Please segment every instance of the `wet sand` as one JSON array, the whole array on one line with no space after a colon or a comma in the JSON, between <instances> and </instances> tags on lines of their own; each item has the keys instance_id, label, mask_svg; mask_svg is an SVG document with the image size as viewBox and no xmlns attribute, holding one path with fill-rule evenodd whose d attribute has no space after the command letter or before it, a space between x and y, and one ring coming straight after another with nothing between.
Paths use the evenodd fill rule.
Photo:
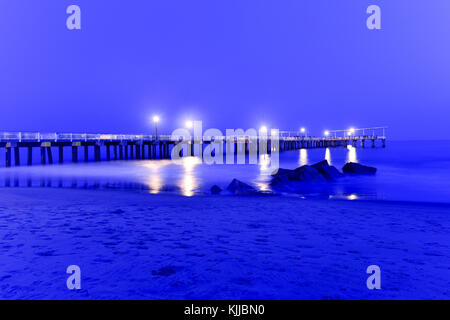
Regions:
<instances>
[{"instance_id":1,"label":"wet sand","mask_svg":"<svg viewBox=\"0 0 450 320\"><path fill-rule=\"evenodd\" d=\"M305 200L294 197L270 196L201 196L189 197L110 190L77 190L50 188L1 188L0 193L0 298L5 299L424 299L449 299L450 292L450 206L414 203L325 200ZM66 286L66 267L74 264L81 267L82 290L69 291ZM366 267L374 264L381 267L381 290L368 290L366 286Z\"/></svg>"}]
</instances>

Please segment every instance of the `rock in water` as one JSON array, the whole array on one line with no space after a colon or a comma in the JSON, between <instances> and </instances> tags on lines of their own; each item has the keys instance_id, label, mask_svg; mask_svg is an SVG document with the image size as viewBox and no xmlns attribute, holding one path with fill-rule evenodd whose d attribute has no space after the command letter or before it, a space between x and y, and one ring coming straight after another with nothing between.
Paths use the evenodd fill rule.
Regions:
<instances>
[{"instance_id":1,"label":"rock in water","mask_svg":"<svg viewBox=\"0 0 450 320\"><path fill-rule=\"evenodd\" d=\"M317 163L311 166L314 168L326 179L329 180L335 180L343 176L343 174L339 172L337 168L333 166L330 166L327 160L323 160L323 161Z\"/></svg>"},{"instance_id":2,"label":"rock in water","mask_svg":"<svg viewBox=\"0 0 450 320\"><path fill-rule=\"evenodd\" d=\"M222 190L219 186L215 185L211 187L211 193L215 195L218 194L220 194Z\"/></svg>"},{"instance_id":3,"label":"rock in water","mask_svg":"<svg viewBox=\"0 0 450 320\"><path fill-rule=\"evenodd\" d=\"M313 182L321 182L326 180L323 175L318 172L320 171L311 166L305 165L300 167L293 170L284 169L280 168L275 174L273 174L274 177L271 183L275 184L284 183L290 181Z\"/></svg>"},{"instance_id":4,"label":"rock in water","mask_svg":"<svg viewBox=\"0 0 450 320\"><path fill-rule=\"evenodd\" d=\"M293 170L289 169L278 168L278 169L274 171L271 175L274 176L285 175L289 173L293 172Z\"/></svg>"},{"instance_id":5,"label":"rock in water","mask_svg":"<svg viewBox=\"0 0 450 320\"><path fill-rule=\"evenodd\" d=\"M290 180L297 181L303 181L312 182L318 181L316 182L324 181L325 179L319 172L318 170L313 167L308 165L304 165L294 170L294 174L290 176Z\"/></svg>"},{"instance_id":6,"label":"rock in water","mask_svg":"<svg viewBox=\"0 0 450 320\"><path fill-rule=\"evenodd\" d=\"M235 194L241 194L239 195L246 194L256 194L258 193L256 189L249 185L236 179L233 179L231 183L228 185L227 190Z\"/></svg>"},{"instance_id":7,"label":"rock in water","mask_svg":"<svg viewBox=\"0 0 450 320\"><path fill-rule=\"evenodd\" d=\"M377 170L376 168L368 166L365 166L358 163L348 162L350 163L346 163L342 169L344 173L349 174L362 175L366 175L375 174Z\"/></svg>"}]
</instances>

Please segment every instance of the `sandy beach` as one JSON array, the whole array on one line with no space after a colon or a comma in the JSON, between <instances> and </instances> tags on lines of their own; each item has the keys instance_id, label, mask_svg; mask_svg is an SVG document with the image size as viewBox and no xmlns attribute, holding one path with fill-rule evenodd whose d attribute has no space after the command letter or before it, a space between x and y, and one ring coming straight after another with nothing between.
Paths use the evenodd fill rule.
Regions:
<instances>
[{"instance_id":1,"label":"sandy beach","mask_svg":"<svg viewBox=\"0 0 450 320\"><path fill-rule=\"evenodd\" d=\"M154 195L132 191L80 190L49 188L1 188L0 196L0 299L7 299L448 299L450 295L450 206L412 203L329 200L306 200L295 197L269 196L205 196L185 197L174 195ZM66 286L66 267L74 264L81 267L82 289L70 291ZM374 264L381 267L381 290L368 290L366 286L366 267Z\"/></svg>"}]
</instances>

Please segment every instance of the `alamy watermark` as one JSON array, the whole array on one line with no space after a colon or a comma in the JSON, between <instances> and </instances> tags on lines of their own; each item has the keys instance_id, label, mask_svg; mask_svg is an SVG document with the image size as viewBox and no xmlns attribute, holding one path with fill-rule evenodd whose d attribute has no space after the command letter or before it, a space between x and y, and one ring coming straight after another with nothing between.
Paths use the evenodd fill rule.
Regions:
<instances>
[{"instance_id":1,"label":"alamy watermark","mask_svg":"<svg viewBox=\"0 0 450 320\"><path fill-rule=\"evenodd\" d=\"M81 8L77 5L72 4L67 7L66 12L69 16L66 21L66 25L69 30L81 30ZM366 8L366 13L370 15L366 21L366 25L369 30L381 30L381 8L377 5L369 5L367 9Z\"/></svg>"},{"instance_id":2,"label":"alamy watermark","mask_svg":"<svg viewBox=\"0 0 450 320\"><path fill-rule=\"evenodd\" d=\"M66 25L69 30L80 30L81 28L81 8L77 5L71 5L67 7L66 12L69 16L66 21Z\"/></svg>"},{"instance_id":3,"label":"alamy watermark","mask_svg":"<svg viewBox=\"0 0 450 320\"><path fill-rule=\"evenodd\" d=\"M220 129L212 128L203 132L202 121L194 121L192 129L180 128L173 131L170 138L174 145L171 151L171 159L176 163L182 164L182 158L186 156L193 156L198 157L204 164L243 164L247 163L247 158L249 164L258 164L263 159L268 170L277 170L279 167L280 135L278 129L271 129L270 134L266 128L262 128L258 130L251 128L244 131L243 129L226 129L225 136Z\"/></svg>"},{"instance_id":4,"label":"alamy watermark","mask_svg":"<svg viewBox=\"0 0 450 320\"><path fill-rule=\"evenodd\" d=\"M69 265L66 270L66 273L71 275L67 278L66 283L66 285L69 290L77 290L81 289L81 270L79 266L77 265Z\"/></svg>"},{"instance_id":5,"label":"alamy watermark","mask_svg":"<svg viewBox=\"0 0 450 320\"><path fill-rule=\"evenodd\" d=\"M366 272L368 274L370 274L366 282L366 285L369 290L377 289L381 289L381 270L379 266L377 265L371 265L367 267Z\"/></svg>"}]
</instances>

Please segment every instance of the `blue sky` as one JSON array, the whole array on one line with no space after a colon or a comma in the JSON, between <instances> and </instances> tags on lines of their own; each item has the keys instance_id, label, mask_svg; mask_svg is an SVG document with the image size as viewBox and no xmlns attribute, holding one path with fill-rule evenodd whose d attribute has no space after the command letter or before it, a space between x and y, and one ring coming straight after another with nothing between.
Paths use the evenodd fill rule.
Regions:
<instances>
[{"instance_id":1,"label":"blue sky","mask_svg":"<svg viewBox=\"0 0 450 320\"><path fill-rule=\"evenodd\" d=\"M450 108L450 1L350 0L259 1L255 0L130 1L82 0L2 0L0 7L0 109L0 131L30 131L142 133L153 131L151 116L157 114L161 116L160 131L169 133L189 119L202 120L204 128L247 128L265 125L286 130L295 130L304 125L313 134L321 134L324 129L389 125L388 135L395 139L420 139L450 138L448 127ZM82 12L82 31L69 31L66 27L66 8L71 4L80 5ZM382 30L368 30L366 26L366 8L372 4L380 5L382 12Z\"/></svg>"}]
</instances>

